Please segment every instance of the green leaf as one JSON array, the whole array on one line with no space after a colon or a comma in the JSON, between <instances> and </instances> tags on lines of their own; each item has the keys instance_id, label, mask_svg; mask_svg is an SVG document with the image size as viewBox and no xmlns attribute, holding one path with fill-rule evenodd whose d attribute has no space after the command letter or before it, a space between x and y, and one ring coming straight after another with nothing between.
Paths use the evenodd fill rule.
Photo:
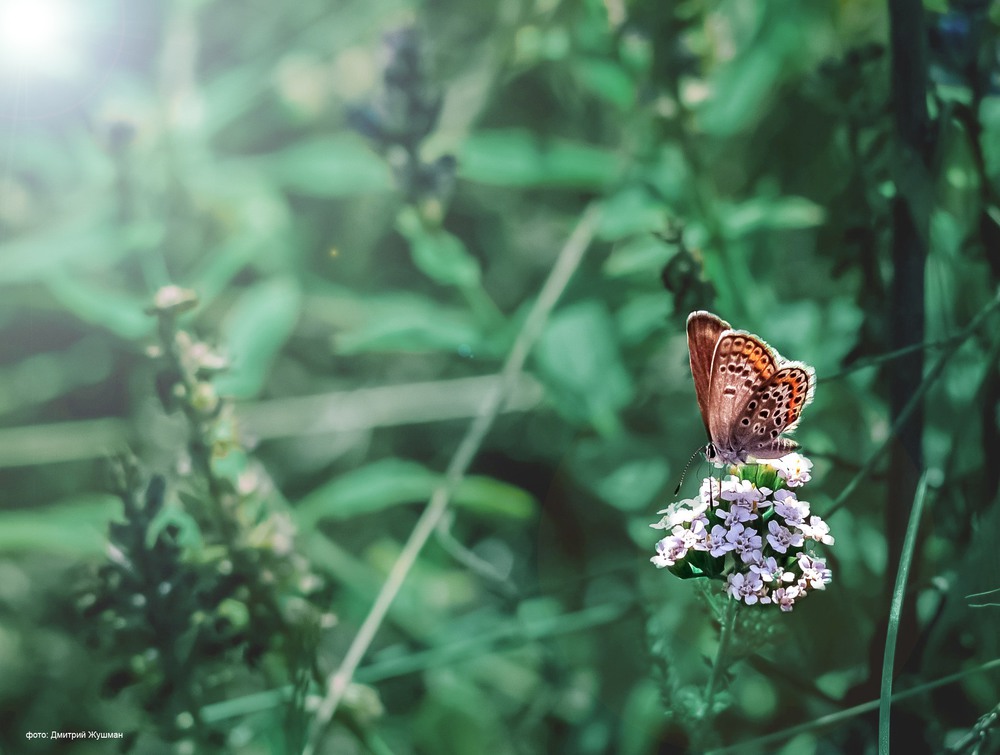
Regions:
<instances>
[{"instance_id":1,"label":"green leaf","mask_svg":"<svg viewBox=\"0 0 1000 755\"><path fill-rule=\"evenodd\" d=\"M664 292L658 291L655 293L635 296L629 299L616 314L617 327L622 343L631 345L640 343L649 336L663 331L673 308L672 298Z\"/></svg>"},{"instance_id":2,"label":"green leaf","mask_svg":"<svg viewBox=\"0 0 1000 755\"><path fill-rule=\"evenodd\" d=\"M130 254L137 253L156 245L162 237L163 225L154 221L123 226L115 221L110 210L106 208L98 208L49 228L4 241L0 246L0 283L31 281L51 275L64 275L74 268L103 271Z\"/></svg>"},{"instance_id":3,"label":"green leaf","mask_svg":"<svg viewBox=\"0 0 1000 755\"><path fill-rule=\"evenodd\" d=\"M0 512L0 553L18 553L46 552L82 557L92 557L103 553L107 542L107 530L110 520L121 511L121 503L116 497L109 495L83 495L66 502L46 507Z\"/></svg>"},{"instance_id":4,"label":"green leaf","mask_svg":"<svg viewBox=\"0 0 1000 755\"><path fill-rule=\"evenodd\" d=\"M491 185L518 187L548 187L588 189L600 189L616 179L620 171L619 159L612 153L590 145L558 139L543 140L526 131L513 129L509 130L480 131L471 135L462 146L459 162L459 175L465 179Z\"/></svg>"},{"instance_id":5,"label":"green leaf","mask_svg":"<svg viewBox=\"0 0 1000 755\"><path fill-rule=\"evenodd\" d=\"M626 111L635 103L635 85L630 75L622 66L610 60L597 58L578 59L574 66L575 71L584 87L588 89L602 99L610 103L622 111Z\"/></svg>"},{"instance_id":6,"label":"green leaf","mask_svg":"<svg viewBox=\"0 0 1000 755\"><path fill-rule=\"evenodd\" d=\"M321 486L301 500L295 508L295 516L301 527L310 527L325 519L343 520L359 515L377 512L396 505L427 499L434 488L437 478L435 474L418 463L399 459L385 459L349 472Z\"/></svg>"},{"instance_id":7,"label":"green leaf","mask_svg":"<svg viewBox=\"0 0 1000 755\"><path fill-rule=\"evenodd\" d=\"M86 322L103 327L124 339L135 340L145 336L152 330L155 320L143 312L149 301L119 292L97 288L78 276L74 277L59 275L48 278L45 282L53 296L68 310Z\"/></svg>"},{"instance_id":8,"label":"green leaf","mask_svg":"<svg viewBox=\"0 0 1000 755\"><path fill-rule=\"evenodd\" d=\"M824 223L825 215L823 208L807 199L800 197L758 197L731 207L721 214L725 221L725 230L730 237L738 237L762 229L798 229L814 227Z\"/></svg>"},{"instance_id":9,"label":"green leaf","mask_svg":"<svg viewBox=\"0 0 1000 755\"><path fill-rule=\"evenodd\" d=\"M605 208L601 215L599 235L604 240L617 240L634 234L660 230L665 226L665 209L663 203L650 195L643 187L630 186L610 196L605 204Z\"/></svg>"},{"instance_id":10,"label":"green leaf","mask_svg":"<svg viewBox=\"0 0 1000 755\"><path fill-rule=\"evenodd\" d=\"M641 442L624 440L612 443L595 440L585 440L577 445L570 460L571 466L580 481L607 503L622 510L632 512L650 508L662 508L652 502L663 491L669 480L669 467L663 455Z\"/></svg>"},{"instance_id":11,"label":"green leaf","mask_svg":"<svg viewBox=\"0 0 1000 755\"><path fill-rule=\"evenodd\" d=\"M335 334L336 351L342 354L389 351L416 353L443 350L451 351L472 349L479 354L481 335L472 316L467 310L444 306L431 299L407 293L397 293L383 296L354 300L356 311L342 331Z\"/></svg>"},{"instance_id":12,"label":"green leaf","mask_svg":"<svg viewBox=\"0 0 1000 755\"><path fill-rule=\"evenodd\" d=\"M327 198L392 191L393 181L386 163L370 149L362 138L349 133L296 143L280 151L260 157L262 168L273 180L290 190L310 196Z\"/></svg>"},{"instance_id":13,"label":"green leaf","mask_svg":"<svg viewBox=\"0 0 1000 755\"><path fill-rule=\"evenodd\" d=\"M398 505L427 501L443 478L441 474L434 472L415 462L399 459L384 459L347 473L319 487L299 502L295 509L296 520L302 528L312 528L321 520L345 520L359 515L375 513ZM488 477L468 477L460 484L453 497L453 504L487 516L500 516L510 518L526 518L535 511L534 499L519 488Z\"/></svg>"},{"instance_id":14,"label":"green leaf","mask_svg":"<svg viewBox=\"0 0 1000 755\"><path fill-rule=\"evenodd\" d=\"M171 504L163 507L156 515L147 528L145 541L146 547L151 549L167 527L174 526L177 530L175 541L181 548L199 549L203 543L201 531L197 522L181 505Z\"/></svg>"},{"instance_id":15,"label":"green leaf","mask_svg":"<svg viewBox=\"0 0 1000 755\"><path fill-rule=\"evenodd\" d=\"M658 196L669 205L679 205L690 203L693 185L697 179L691 172L687 157L681 147L675 143L669 142L662 146L648 165L644 166L643 177L655 189Z\"/></svg>"},{"instance_id":16,"label":"green leaf","mask_svg":"<svg viewBox=\"0 0 1000 755\"><path fill-rule=\"evenodd\" d=\"M273 360L292 332L299 315L301 300L301 293L296 282L290 278L268 279L251 287L244 292L226 318L223 328L223 344L233 363L231 369L217 377L215 383L219 393L240 398L256 395L261 389Z\"/></svg>"},{"instance_id":17,"label":"green leaf","mask_svg":"<svg viewBox=\"0 0 1000 755\"><path fill-rule=\"evenodd\" d=\"M412 207L408 207L399 214L398 227L403 236L410 242L411 253L415 264L421 271L433 280L443 285L449 285L464 288L478 285L481 275L481 271L478 262L468 251L460 239L442 229L428 230L420 219L418 213Z\"/></svg>"},{"instance_id":18,"label":"green leaf","mask_svg":"<svg viewBox=\"0 0 1000 755\"><path fill-rule=\"evenodd\" d=\"M480 476L471 476L464 479L459 486L454 498L455 504L479 514L514 519L525 519L533 515L538 507L534 497L519 487L490 477Z\"/></svg>"},{"instance_id":19,"label":"green leaf","mask_svg":"<svg viewBox=\"0 0 1000 755\"><path fill-rule=\"evenodd\" d=\"M604 305L590 299L572 305L554 313L535 348L535 356L541 375L552 388L551 395L558 410L569 418L590 423L601 432L612 432L618 429L617 412L630 402L634 391L630 376L622 361L612 319Z\"/></svg>"},{"instance_id":20,"label":"green leaf","mask_svg":"<svg viewBox=\"0 0 1000 755\"><path fill-rule=\"evenodd\" d=\"M988 177L995 183L1000 177L1000 98L994 97L988 97L983 99L980 109L980 117L985 134L981 141L985 168Z\"/></svg>"},{"instance_id":21,"label":"green leaf","mask_svg":"<svg viewBox=\"0 0 1000 755\"><path fill-rule=\"evenodd\" d=\"M676 248L665 243L651 233L643 233L626 242L616 245L604 263L603 270L608 277L617 278L633 275L649 276L653 274L658 275L666 263L677 253Z\"/></svg>"}]
</instances>

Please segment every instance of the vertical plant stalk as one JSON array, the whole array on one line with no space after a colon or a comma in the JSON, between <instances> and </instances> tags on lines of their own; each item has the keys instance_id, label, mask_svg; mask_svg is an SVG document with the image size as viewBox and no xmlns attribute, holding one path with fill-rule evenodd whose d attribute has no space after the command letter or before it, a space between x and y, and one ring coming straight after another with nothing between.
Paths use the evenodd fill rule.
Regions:
<instances>
[{"instance_id":1,"label":"vertical plant stalk","mask_svg":"<svg viewBox=\"0 0 1000 755\"><path fill-rule=\"evenodd\" d=\"M890 709L892 693L892 682L896 644L906 587L920 521L928 486L928 474L925 470L918 484L911 511L904 542L890 608L883 663L879 707L879 721L878 752L882 755L888 755L890 735Z\"/></svg>"},{"instance_id":2,"label":"vertical plant stalk","mask_svg":"<svg viewBox=\"0 0 1000 755\"><path fill-rule=\"evenodd\" d=\"M893 276L889 321L891 350L924 340L925 296L925 267L928 245L928 226L933 197L932 181L928 169L932 160L933 144L931 124L926 104L928 83L923 0L889 0L891 60L891 94L896 136L897 164L894 177L897 189L892 206L893 232L892 248ZM922 467L923 406L916 405L900 423L898 441L892 445L887 491L886 518L890 564L897 562L903 541L897 524L907 518L903 506L914 498L919 471ZM893 363L889 373L891 415L894 421L901 418L910 400L919 390L924 368L923 351L915 351Z\"/></svg>"},{"instance_id":3,"label":"vertical plant stalk","mask_svg":"<svg viewBox=\"0 0 1000 755\"><path fill-rule=\"evenodd\" d=\"M369 612L336 671L328 677L325 691L312 722L303 755L313 755L327 726L332 719L360 663L372 642L399 590L422 549L446 512L453 492L462 480L492 425L507 395L520 373L550 314L579 265L596 232L599 215L599 205L595 203L586 209L560 253L509 353L501 372L501 379L485 397L449 464L443 481L435 490L388 575Z\"/></svg>"},{"instance_id":4,"label":"vertical plant stalk","mask_svg":"<svg viewBox=\"0 0 1000 755\"><path fill-rule=\"evenodd\" d=\"M718 648L704 695L703 723L709 726L714 719L714 700L722 677L728 664L729 649L735 633L735 624L739 601L735 600L727 600L720 623L720 636Z\"/></svg>"}]
</instances>

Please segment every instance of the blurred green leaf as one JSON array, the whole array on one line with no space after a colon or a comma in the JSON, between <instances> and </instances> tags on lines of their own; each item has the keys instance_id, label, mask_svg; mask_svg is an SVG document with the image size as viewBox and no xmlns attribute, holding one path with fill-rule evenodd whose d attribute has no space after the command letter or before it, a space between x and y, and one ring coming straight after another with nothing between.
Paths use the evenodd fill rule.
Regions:
<instances>
[{"instance_id":1,"label":"blurred green leaf","mask_svg":"<svg viewBox=\"0 0 1000 755\"><path fill-rule=\"evenodd\" d=\"M762 229L797 229L814 227L824 222L825 214L823 208L811 201L802 197L785 197L775 198L757 197L730 208L724 214L725 230L730 237L738 237Z\"/></svg>"},{"instance_id":2,"label":"blurred green leaf","mask_svg":"<svg viewBox=\"0 0 1000 755\"><path fill-rule=\"evenodd\" d=\"M729 23L734 24L741 21L747 24L746 33L754 35L754 43L745 45L740 52L716 70L710 84L713 95L698 109L700 126L709 134L727 136L749 128L765 113L769 103L779 90L778 83L808 65L808 61L823 54L822 47L817 45L808 32L811 25L809 14L798 7L779 9L763 5L749 9L745 14L730 13Z\"/></svg>"},{"instance_id":3,"label":"blurred green leaf","mask_svg":"<svg viewBox=\"0 0 1000 755\"><path fill-rule=\"evenodd\" d=\"M664 455L655 453L653 449L635 440L623 440L613 443L589 439L580 442L574 450L570 462L575 474L590 489L610 505L625 511L655 510L662 507L653 503L655 497L663 492L668 484L669 468Z\"/></svg>"},{"instance_id":4,"label":"blurred green leaf","mask_svg":"<svg viewBox=\"0 0 1000 755\"><path fill-rule=\"evenodd\" d=\"M237 275L260 255L267 253L270 240L261 238L255 234L244 233L232 236L220 245L210 248L195 270L190 275L190 287L198 292L200 304L204 306L209 304L225 290Z\"/></svg>"},{"instance_id":5,"label":"blurred green leaf","mask_svg":"<svg viewBox=\"0 0 1000 755\"><path fill-rule=\"evenodd\" d=\"M152 549L158 539L165 529L172 526L177 530L173 541L182 548L196 549L201 547L203 541L200 528L196 520L181 505L165 505L156 515L147 528L145 544L148 549Z\"/></svg>"},{"instance_id":6,"label":"blurred green leaf","mask_svg":"<svg viewBox=\"0 0 1000 755\"><path fill-rule=\"evenodd\" d=\"M603 272L610 277L615 278L636 275L648 277L654 274L657 278L665 264L677 253L676 248L666 243L651 233L642 233L629 240L616 245L604 263Z\"/></svg>"},{"instance_id":7,"label":"blurred green leaf","mask_svg":"<svg viewBox=\"0 0 1000 755\"><path fill-rule=\"evenodd\" d=\"M661 200L671 206L690 201L692 194L692 185L697 179L691 172L687 157L680 145L674 142L667 142L660 147L649 164L643 166L643 176L656 191Z\"/></svg>"},{"instance_id":8,"label":"blurred green leaf","mask_svg":"<svg viewBox=\"0 0 1000 755\"><path fill-rule=\"evenodd\" d=\"M127 255L147 250L159 243L165 227L158 221L136 223L124 226L114 220L111 208L102 208L56 224L52 227L4 241L0 246L0 283L24 282L52 275L66 275L76 267L85 270L104 270Z\"/></svg>"},{"instance_id":9,"label":"blurred green leaf","mask_svg":"<svg viewBox=\"0 0 1000 755\"><path fill-rule=\"evenodd\" d=\"M622 361L612 319L604 305L598 301L588 300L573 304L553 314L535 349L535 358L541 375L552 388L550 395L559 410L572 419L589 422L602 432L614 432L618 426L617 412L628 404L634 394L631 378Z\"/></svg>"},{"instance_id":10,"label":"blurred green leaf","mask_svg":"<svg viewBox=\"0 0 1000 755\"><path fill-rule=\"evenodd\" d=\"M513 519L524 519L533 515L538 507L534 497L517 486L490 477L480 476L469 476L462 481L455 495L455 504L481 515L502 517Z\"/></svg>"},{"instance_id":11,"label":"blurred green leaf","mask_svg":"<svg viewBox=\"0 0 1000 755\"><path fill-rule=\"evenodd\" d=\"M621 755L643 755L656 751L659 735L665 725L662 709L663 705L661 692L657 684L651 679L644 679L636 682L627 696L622 714L624 721L620 729L619 741L615 750Z\"/></svg>"},{"instance_id":12,"label":"blurred green leaf","mask_svg":"<svg viewBox=\"0 0 1000 755\"><path fill-rule=\"evenodd\" d=\"M0 512L0 553L24 552L56 553L80 557L92 557L104 553L107 540L107 528L111 519L121 513L121 502L116 496L93 494L78 497L62 503L44 507Z\"/></svg>"},{"instance_id":13,"label":"blurred green leaf","mask_svg":"<svg viewBox=\"0 0 1000 755\"><path fill-rule=\"evenodd\" d=\"M665 292L658 291L654 293L635 296L625 303L616 314L617 328L623 343L631 345L640 343L649 336L663 331L673 308L672 297Z\"/></svg>"},{"instance_id":14,"label":"blurred green leaf","mask_svg":"<svg viewBox=\"0 0 1000 755\"><path fill-rule=\"evenodd\" d=\"M617 63L610 60L599 58L584 58L575 60L574 69L584 87L622 111L626 111L635 103L635 85L629 73Z\"/></svg>"},{"instance_id":15,"label":"blurred green leaf","mask_svg":"<svg viewBox=\"0 0 1000 755\"><path fill-rule=\"evenodd\" d=\"M47 278L45 282L53 296L67 309L86 322L102 327L125 339L134 340L145 336L152 331L154 320L143 311L148 305L147 299L97 287L79 276L56 275Z\"/></svg>"},{"instance_id":16,"label":"blurred green leaf","mask_svg":"<svg viewBox=\"0 0 1000 755\"><path fill-rule=\"evenodd\" d=\"M272 179L288 189L305 195L326 198L391 191L393 187L391 174L385 162L371 150L361 137L347 132L333 136L297 142L282 150L259 158L262 168Z\"/></svg>"},{"instance_id":17,"label":"blurred green leaf","mask_svg":"<svg viewBox=\"0 0 1000 755\"><path fill-rule=\"evenodd\" d=\"M600 238L607 240L617 240L633 234L662 230L665 224L665 215L663 203L649 194L645 187L631 186L614 194L606 200L599 231Z\"/></svg>"},{"instance_id":18,"label":"blurred green leaf","mask_svg":"<svg viewBox=\"0 0 1000 755\"><path fill-rule=\"evenodd\" d=\"M228 314L223 327L224 352L232 359L232 367L215 379L216 388L221 394L241 398L255 396L262 388L272 361L291 334L299 315L301 296L297 283L291 278L278 278L260 282L245 291Z\"/></svg>"},{"instance_id":19,"label":"blurred green leaf","mask_svg":"<svg viewBox=\"0 0 1000 755\"><path fill-rule=\"evenodd\" d=\"M982 102L980 109L980 115L984 131L984 137L981 141L986 173L995 184L1000 178L1000 98L994 97L987 97Z\"/></svg>"},{"instance_id":20,"label":"blurred green leaf","mask_svg":"<svg viewBox=\"0 0 1000 755\"><path fill-rule=\"evenodd\" d=\"M107 338L95 333L84 337L63 351L38 353L0 369L0 412L24 409L34 403L43 403L83 386L95 384L107 379L114 368L115 360ZM38 441L14 440L18 453L14 452L15 459L10 458L12 451L8 448L0 452L5 453L4 460L8 463L23 463L28 459L52 451L57 455L74 445L74 439L67 433L59 439L67 445L57 448L49 441L40 449ZM78 438L80 445L87 444L86 438Z\"/></svg>"},{"instance_id":21,"label":"blurred green leaf","mask_svg":"<svg viewBox=\"0 0 1000 755\"><path fill-rule=\"evenodd\" d=\"M478 262L468 251L460 239L442 229L427 229L414 208L408 207L401 212L398 222L399 230L409 242L414 262L421 271L438 283L463 288L478 285L481 274Z\"/></svg>"},{"instance_id":22,"label":"blurred green leaf","mask_svg":"<svg viewBox=\"0 0 1000 755\"><path fill-rule=\"evenodd\" d=\"M321 520L345 520L359 515L375 513L401 504L426 502L443 478L441 474L434 472L415 462L399 459L384 459L344 474L318 488L301 500L295 508L295 516L301 528L312 528ZM532 515L536 507L534 499L518 487L488 477L472 476L462 481L453 497L453 504L482 515L521 519Z\"/></svg>"},{"instance_id":23,"label":"blurred green leaf","mask_svg":"<svg viewBox=\"0 0 1000 755\"><path fill-rule=\"evenodd\" d=\"M313 491L295 505L295 515L300 527L308 528L325 519L345 520L355 516L377 512L393 506L427 499L435 486L438 476L418 463L399 459L384 459L343 474Z\"/></svg>"},{"instance_id":24,"label":"blurred green leaf","mask_svg":"<svg viewBox=\"0 0 1000 755\"><path fill-rule=\"evenodd\" d=\"M576 142L555 139L543 140L525 130L511 129L507 130L481 131L471 134L462 146L459 162L459 175L465 179L491 185L529 187L600 188L615 180L620 171L619 158L613 154L600 148Z\"/></svg>"},{"instance_id":25,"label":"blurred green leaf","mask_svg":"<svg viewBox=\"0 0 1000 755\"><path fill-rule=\"evenodd\" d=\"M420 352L442 350L454 351L471 347L478 351L481 335L473 317L467 310L444 306L431 299L414 294L400 293L369 297L355 301L360 316L355 317L340 331L335 334L337 352L343 354L383 351Z\"/></svg>"}]
</instances>

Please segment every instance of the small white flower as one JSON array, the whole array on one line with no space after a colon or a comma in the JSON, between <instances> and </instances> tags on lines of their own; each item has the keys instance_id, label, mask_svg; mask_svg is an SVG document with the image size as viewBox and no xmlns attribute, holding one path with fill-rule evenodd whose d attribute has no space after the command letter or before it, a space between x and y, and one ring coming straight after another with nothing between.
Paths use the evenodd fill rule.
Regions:
<instances>
[{"instance_id":1,"label":"small white flower","mask_svg":"<svg viewBox=\"0 0 1000 755\"><path fill-rule=\"evenodd\" d=\"M728 592L735 600L742 600L748 605L752 605L758 602L760 592L764 589L759 575L752 573L734 573L729 576L728 581Z\"/></svg>"},{"instance_id":2,"label":"small white flower","mask_svg":"<svg viewBox=\"0 0 1000 755\"><path fill-rule=\"evenodd\" d=\"M813 464L810 460L798 453L791 453L769 463L785 481L789 487L798 487L810 481Z\"/></svg>"},{"instance_id":3,"label":"small white flower","mask_svg":"<svg viewBox=\"0 0 1000 755\"><path fill-rule=\"evenodd\" d=\"M759 552L762 546L762 539L755 529L746 527L743 524L737 523L730 529L727 539L731 542L736 553L740 555L741 559L744 563L752 563L756 558L755 553Z\"/></svg>"},{"instance_id":4,"label":"small white flower","mask_svg":"<svg viewBox=\"0 0 1000 755\"><path fill-rule=\"evenodd\" d=\"M804 521L809 514L809 503L804 501L799 501L796 497L795 493L789 490L782 489L775 492L774 497L775 502L774 507L775 512L784 519L787 523L796 524Z\"/></svg>"},{"instance_id":5,"label":"small white flower","mask_svg":"<svg viewBox=\"0 0 1000 755\"><path fill-rule=\"evenodd\" d=\"M662 568L672 566L678 561L682 559L686 556L689 549L683 537L672 535L662 539L656 543L656 555L649 560L658 568Z\"/></svg>"},{"instance_id":6,"label":"small white flower","mask_svg":"<svg viewBox=\"0 0 1000 755\"><path fill-rule=\"evenodd\" d=\"M732 501L734 505L739 505L752 507L766 498L772 491L767 488L759 488L750 481L731 477L723 482L723 488L721 494L722 499Z\"/></svg>"},{"instance_id":7,"label":"small white flower","mask_svg":"<svg viewBox=\"0 0 1000 755\"><path fill-rule=\"evenodd\" d=\"M731 527L736 524L754 520L758 518L757 514L753 512L750 508L742 506L733 506L727 511L721 511L718 513L722 516L722 520L726 527Z\"/></svg>"},{"instance_id":8,"label":"small white flower","mask_svg":"<svg viewBox=\"0 0 1000 755\"><path fill-rule=\"evenodd\" d=\"M760 552L756 552L760 555L751 563L750 570L760 575L763 582L790 582L794 580L796 576L778 565L774 557L769 557L765 560Z\"/></svg>"},{"instance_id":9,"label":"small white flower","mask_svg":"<svg viewBox=\"0 0 1000 755\"><path fill-rule=\"evenodd\" d=\"M775 520L771 520L768 524L768 529L769 533L767 539L772 548L776 551L783 554L786 553L789 547L800 547L804 542L804 538L802 534L798 532L794 532L781 525Z\"/></svg>"},{"instance_id":10,"label":"small white flower","mask_svg":"<svg viewBox=\"0 0 1000 755\"><path fill-rule=\"evenodd\" d=\"M790 612L796 599L805 595L795 586L788 587L780 587L772 591L771 596L771 601L779 605L782 612Z\"/></svg>"},{"instance_id":11,"label":"small white flower","mask_svg":"<svg viewBox=\"0 0 1000 755\"><path fill-rule=\"evenodd\" d=\"M805 537L822 543L828 545L832 545L836 542L834 538L830 533L829 525L818 516L811 516L808 523L795 523L795 526L799 528Z\"/></svg>"},{"instance_id":12,"label":"small white flower","mask_svg":"<svg viewBox=\"0 0 1000 755\"><path fill-rule=\"evenodd\" d=\"M686 499L674 503L657 513L664 515L660 521L649 526L659 529L669 529L677 525L690 523L704 513L708 507L699 499Z\"/></svg>"},{"instance_id":13,"label":"small white flower","mask_svg":"<svg viewBox=\"0 0 1000 755\"><path fill-rule=\"evenodd\" d=\"M708 536L707 541L707 549L712 557L721 557L726 553L732 551L736 546L729 538L730 531L721 525L715 525Z\"/></svg>"},{"instance_id":14,"label":"small white flower","mask_svg":"<svg viewBox=\"0 0 1000 755\"><path fill-rule=\"evenodd\" d=\"M815 558L805 553L800 553L798 556L798 565L802 572L799 582L800 587L804 590L807 589L817 589L821 590L825 589L825 585L832 581L832 572L827 568L825 560Z\"/></svg>"}]
</instances>

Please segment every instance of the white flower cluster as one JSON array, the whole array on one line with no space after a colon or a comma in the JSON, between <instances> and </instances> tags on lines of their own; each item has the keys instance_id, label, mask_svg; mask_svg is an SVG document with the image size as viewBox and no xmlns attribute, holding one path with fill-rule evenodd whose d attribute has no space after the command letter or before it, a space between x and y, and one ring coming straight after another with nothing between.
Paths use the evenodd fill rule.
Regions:
<instances>
[{"instance_id":1,"label":"white flower cluster","mask_svg":"<svg viewBox=\"0 0 1000 755\"><path fill-rule=\"evenodd\" d=\"M735 469L738 475L729 475L721 480L709 477L703 481L698 498L682 500L659 512L663 518L653 528L666 530L670 533L656 544L656 554L650 561L659 568L669 568L681 577L703 576L726 579L730 597L748 604L774 604L787 612L812 589L822 590L832 579L825 562L804 550L809 540L831 546L834 542L827 524L819 517L810 513L810 503L798 499L794 490L809 481L812 462L799 454L790 454L766 464L741 465Z\"/></svg>"}]
</instances>

